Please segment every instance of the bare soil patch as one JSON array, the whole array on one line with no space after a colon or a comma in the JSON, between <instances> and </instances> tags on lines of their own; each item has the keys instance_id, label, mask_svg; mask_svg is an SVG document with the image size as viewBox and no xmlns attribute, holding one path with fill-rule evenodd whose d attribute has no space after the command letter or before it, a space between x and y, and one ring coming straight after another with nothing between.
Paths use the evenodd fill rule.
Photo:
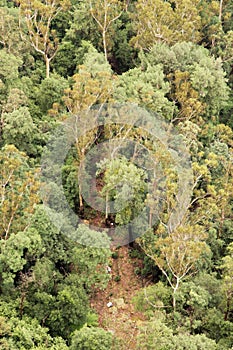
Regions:
<instances>
[{"instance_id":1,"label":"bare soil patch","mask_svg":"<svg viewBox=\"0 0 233 350\"><path fill-rule=\"evenodd\" d=\"M117 337L121 339L122 344L121 346L122 350L127 349L136 349L136 337L138 333L138 327L143 320L145 320L145 316L140 312L136 311L132 302L133 296L144 286L144 282L141 277L137 276L134 271L136 267L142 267L142 261L139 259L129 257L129 250L128 246L124 246L113 250L114 254L118 254L118 258L111 258L111 278L106 289L97 291L91 300L91 305L96 311L99 316L99 325L105 329L112 332ZM106 306L109 302L113 303L111 307Z\"/></svg>"}]
</instances>

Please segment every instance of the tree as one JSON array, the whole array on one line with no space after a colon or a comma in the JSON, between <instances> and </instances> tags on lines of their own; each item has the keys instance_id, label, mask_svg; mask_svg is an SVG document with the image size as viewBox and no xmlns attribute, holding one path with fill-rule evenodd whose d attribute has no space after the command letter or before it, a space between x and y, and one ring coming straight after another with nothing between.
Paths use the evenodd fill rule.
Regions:
<instances>
[{"instance_id":1,"label":"tree","mask_svg":"<svg viewBox=\"0 0 233 350\"><path fill-rule=\"evenodd\" d=\"M219 116L221 109L226 106L229 95L229 89L226 83L226 75L222 68L222 63L220 59L215 60L207 55L207 56L202 58L198 64L193 65L194 70L191 74L192 87L199 92L202 101L207 104L207 111L208 115L212 115ZM204 73L205 75L205 81L202 80ZM216 89L216 85L218 85L218 89Z\"/></svg>"},{"instance_id":2,"label":"tree","mask_svg":"<svg viewBox=\"0 0 233 350\"><path fill-rule=\"evenodd\" d=\"M17 277L24 268L28 264L36 259L44 250L41 238L37 231L34 229L29 228L23 232L17 232L17 234L10 236L7 241L3 240L4 239L0 240L0 260L1 264L0 271L0 279L1 283L0 285L1 293L6 295L14 289L14 282L16 281ZM23 300L27 291L25 290L24 296L21 292L20 311L21 317L23 312Z\"/></svg>"},{"instance_id":3,"label":"tree","mask_svg":"<svg viewBox=\"0 0 233 350\"><path fill-rule=\"evenodd\" d=\"M224 292L226 298L226 302L224 320L227 321L229 317L229 313L230 313L233 307L232 305L233 297L233 248L233 244L231 243L228 247L228 252L229 254L223 258L223 264L220 266L223 270L223 284L222 288Z\"/></svg>"},{"instance_id":4,"label":"tree","mask_svg":"<svg viewBox=\"0 0 233 350\"><path fill-rule=\"evenodd\" d=\"M17 290L19 294L21 315L36 316L37 320L44 326L48 327L53 335L59 335L66 339L70 338L71 333L76 329L80 328L88 319L89 308L88 301L88 295L98 288L105 288L110 276L106 272L106 265L108 265L111 254L109 247L109 240L106 234L94 231L83 225L79 225L77 232L73 232L72 241L58 229L52 225L44 211L42 206L38 206L31 220L31 225L30 230L34 231L37 235L30 237L35 240L39 233L40 240L37 245L38 254L31 258L31 250L28 249L27 255L22 257L21 245L28 246L28 241L25 236L14 255L10 249L5 250L5 259L8 259L13 268L18 271L23 267L23 271L18 273L17 286ZM10 242L15 242L12 237L8 245L10 247ZM12 259L7 258L11 252ZM11 277L10 273L7 269L7 274ZM76 239L80 243L74 243ZM6 263L3 258L4 263L3 268ZM21 240L21 234L18 239Z\"/></svg>"},{"instance_id":5,"label":"tree","mask_svg":"<svg viewBox=\"0 0 233 350\"><path fill-rule=\"evenodd\" d=\"M91 328L85 326L79 330L75 331L72 338L72 342L70 348L72 350L82 350L86 349L91 350L107 350L111 349L113 338L111 333L104 330L105 329L91 327Z\"/></svg>"},{"instance_id":6,"label":"tree","mask_svg":"<svg viewBox=\"0 0 233 350\"><path fill-rule=\"evenodd\" d=\"M55 336L61 336L66 339L69 339L72 333L77 329L81 328L85 323L87 319L87 315L89 311L88 298L84 288L79 281L79 276L76 274L71 275L66 278L64 282L59 284L57 290L55 297L55 301L49 314L47 313L47 318L45 324L50 327L51 333ZM46 308L43 309L46 311ZM42 299L43 301L43 294Z\"/></svg>"},{"instance_id":7,"label":"tree","mask_svg":"<svg viewBox=\"0 0 233 350\"><path fill-rule=\"evenodd\" d=\"M221 56L232 50L228 44L226 46L226 42L231 43L226 39L232 35L231 18L231 6L229 0L223 0L215 1L206 1L200 4L200 12L203 31L203 39L204 45L210 49L216 56Z\"/></svg>"},{"instance_id":8,"label":"tree","mask_svg":"<svg viewBox=\"0 0 233 350\"><path fill-rule=\"evenodd\" d=\"M108 53L107 50L108 42L107 44L108 39L107 35L111 29L112 25L121 15L123 11L124 2L122 2L118 0L89 0L90 6L90 11L92 16L95 20L97 23L102 33L102 38L105 58L107 62L108 57Z\"/></svg>"},{"instance_id":9,"label":"tree","mask_svg":"<svg viewBox=\"0 0 233 350\"><path fill-rule=\"evenodd\" d=\"M104 162L104 163L100 165L100 172L103 171L103 167L107 167L104 173L104 185L101 193L105 196L106 204L106 219L109 213L108 202L110 200L114 200L114 206L113 210L117 212L116 217L116 222L123 225L128 223L139 213L142 208L144 204L144 200L146 189L145 183L146 175L143 169L137 168L137 166L127 161L126 157L114 158L108 162Z\"/></svg>"},{"instance_id":10,"label":"tree","mask_svg":"<svg viewBox=\"0 0 233 350\"><path fill-rule=\"evenodd\" d=\"M218 350L217 345L214 340L208 338L205 334L191 335L187 333L174 335L172 329L167 326L161 319L152 318L151 320L144 322L140 328L140 332L137 338L137 349L149 350L203 350L207 349L214 350Z\"/></svg>"},{"instance_id":11,"label":"tree","mask_svg":"<svg viewBox=\"0 0 233 350\"><path fill-rule=\"evenodd\" d=\"M1 178L0 197L1 201L0 214L0 228L1 232L0 237L6 241L11 233L16 233L19 231L23 231L28 225L28 217L30 217L34 211L35 205L38 201L38 192L39 183L37 177L39 172L30 168L27 162L27 157L23 152L19 152L14 145L7 145L0 151L0 168Z\"/></svg>"},{"instance_id":12,"label":"tree","mask_svg":"<svg viewBox=\"0 0 233 350\"><path fill-rule=\"evenodd\" d=\"M198 274L194 283L192 280L183 283L177 295L177 308L181 314L184 318L183 324L188 328L190 333L194 333L196 329L200 330L202 321L206 314L206 310L211 307L211 301L212 297L206 288L204 288L196 283L195 283L198 279ZM211 282L211 277L206 274L206 278ZM189 320L187 322L187 316Z\"/></svg>"},{"instance_id":13,"label":"tree","mask_svg":"<svg viewBox=\"0 0 233 350\"><path fill-rule=\"evenodd\" d=\"M180 334L173 337L173 347L170 348L176 350L180 349L184 350L188 349L193 350L204 350L208 348L210 350L217 350L218 346L214 340L210 339L204 334L191 335L187 334Z\"/></svg>"},{"instance_id":14,"label":"tree","mask_svg":"<svg viewBox=\"0 0 233 350\"><path fill-rule=\"evenodd\" d=\"M92 46L85 56L84 64L79 67L79 72L73 76L74 85L70 88L65 90L64 102L68 110L75 117L73 126L75 129L75 124L79 125L79 133L80 131L80 125L82 130L81 135L75 134L75 144L77 152L78 165L82 164L87 150L91 148L98 136L98 129L97 125L98 111L101 111L104 104L112 100L112 96L114 87L114 78L110 66L104 59L103 55L98 53ZM82 185L80 180L79 182L79 198L80 212L83 214L84 206L82 195ZM92 109L96 105L98 109Z\"/></svg>"},{"instance_id":15,"label":"tree","mask_svg":"<svg viewBox=\"0 0 233 350\"><path fill-rule=\"evenodd\" d=\"M19 68L22 64L23 63L21 59L10 53L8 53L6 49L2 49L1 51L0 49L0 63L1 61L0 76L1 82L5 84L8 87L13 85L16 81L19 75L19 71L18 70Z\"/></svg>"},{"instance_id":16,"label":"tree","mask_svg":"<svg viewBox=\"0 0 233 350\"><path fill-rule=\"evenodd\" d=\"M171 74L167 76L171 82L171 86L170 95L174 102L174 103L179 105L179 109L178 109L173 120L173 124L175 122L186 120L184 121L190 120L201 123L202 119L201 119L205 112L206 108L206 104L200 101L199 93L192 87L190 80L190 74L187 72L183 72L178 70Z\"/></svg>"},{"instance_id":17,"label":"tree","mask_svg":"<svg viewBox=\"0 0 233 350\"><path fill-rule=\"evenodd\" d=\"M217 342L219 347L227 349L231 349L233 345L232 333L233 331L233 326L232 322L228 321L224 321L224 319L223 315L221 311L215 308L210 308L208 309L207 309L204 317L202 323L202 328L205 333L209 332L208 333L208 336L213 339Z\"/></svg>"},{"instance_id":18,"label":"tree","mask_svg":"<svg viewBox=\"0 0 233 350\"><path fill-rule=\"evenodd\" d=\"M10 113L4 113L2 117L3 121L3 139L6 144L13 144L21 151L32 153L33 148L32 144L34 138L37 131L36 125L34 124L28 108L26 107L20 107L20 108Z\"/></svg>"},{"instance_id":19,"label":"tree","mask_svg":"<svg viewBox=\"0 0 233 350\"><path fill-rule=\"evenodd\" d=\"M5 350L16 349L27 350L31 349L40 350L68 350L68 347L65 342L61 337L52 338L48 333L48 329L41 326L38 321L34 318L25 317L22 319L15 317L8 318L4 317L1 317L1 334L0 347Z\"/></svg>"},{"instance_id":20,"label":"tree","mask_svg":"<svg viewBox=\"0 0 233 350\"><path fill-rule=\"evenodd\" d=\"M96 49L91 46L88 51L84 58L84 63L78 67L78 72L72 77L73 83L71 88L65 90L64 101L69 112L75 115L82 111L90 111L93 106L106 103L111 100L114 84L113 82L114 78L109 64L104 61L103 55L98 53Z\"/></svg>"},{"instance_id":21,"label":"tree","mask_svg":"<svg viewBox=\"0 0 233 350\"><path fill-rule=\"evenodd\" d=\"M69 85L67 80L56 73L52 73L49 78L45 78L38 87L35 94L36 98L37 105L40 107L40 111L44 114L48 113L49 115L56 116L55 112L60 112L61 114L64 110L64 102L62 101L62 97L64 94L64 90L68 89Z\"/></svg>"},{"instance_id":22,"label":"tree","mask_svg":"<svg viewBox=\"0 0 233 350\"><path fill-rule=\"evenodd\" d=\"M58 228L52 224L42 205L37 205L34 213L31 219L30 227L38 232L43 242L44 252L43 256L49 260L56 265L60 262L67 266L69 263L71 258L73 246L73 242L69 241L69 240L66 236L62 234ZM41 271L41 268L38 269Z\"/></svg>"},{"instance_id":23,"label":"tree","mask_svg":"<svg viewBox=\"0 0 233 350\"><path fill-rule=\"evenodd\" d=\"M49 78L50 72L50 64L51 60L55 57L58 47L58 38L56 34L56 31L52 29L52 22L57 15L62 11L67 11L70 5L70 0L40 0L42 1L33 0L29 1L25 0L14 0L19 4L20 12L20 23L23 17L25 19L28 31L29 38L31 46L39 53L43 56L46 66L46 77Z\"/></svg>"},{"instance_id":24,"label":"tree","mask_svg":"<svg viewBox=\"0 0 233 350\"><path fill-rule=\"evenodd\" d=\"M90 293L98 288L103 289L106 287L110 277L106 272L106 265L109 265L109 260L111 255L110 244L110 240L105 232L98 232L89 228L84 224L80 224L77 230L74 234L73 239L78 242L72 250L71 252L72 256L71 260L72 260L74 270L78 274L80 282L84 285L87 292Z\"/></svg>"},{"instance_id":25,"label":"tree","mask_svg":"<svg viewBox=\"0 0 233 350\"><path fill-rule=\"evenodd\" d=\"M170 89L169 87L169 83L165 81L165 76L163 72L163 68L160 64L153 66L148 64L147 67L141 68L137 68L131 69L124 73L118 78L114 94L114 99L122 103L126 102L129 103L136 103L140 106L144 107L152 111L164 116L166 119L171 118L174 112L175 105L167 99L167 95Z\"/></svg>"},{"instance_id":26,"label":"tree","mask_svg":"<svg viewBox=\"0 0 233 350\"><path fill-rule=\"evenodd\" d=\"M151 319L150 321L146 322L143 323L140 328L138 337L137 338L137 350L141 349L145 350L150 349L166 350L171 349L173 340L173 334L172 329L171 329L164 324L161 319Z\"/></svg>"},{"instance_id":27,"label":"tree","mask_svg":"<svg viewBox=\"0 0 233 350\"><path fill-rule=\"evenodd\" d=\"M173 309L176 310L176 294L180 286L181 282L194 274L198 271L197 262L207 254L210 254L210 250L204 240L207 238L201 227L197 225L193 225L185 224L187 225L180 226L173 232L165 237L162 236L154 239L149 245L144 238L141 239L143 248L145 252L157 265L165 276L169 284L173 290Z\"/></svg>"},{"instance_id":28,"label":"tree","mask_svg":"<svg viewBox=\"0 0 233 350\"><path fill-rule=\"evenodd\" d=\"M6 49L7 53L9 53L13 54L17 56L20 54L25 53L29 48L29 44L28 46L23 43L20 37L20 34L18 30L18 9L14 8L15 9L10 9L6 7L1 7L0 10L0 43L2 47Z\"/></svg>"},{"instance_id":29,"label":"tree","mask_svg":"<svg viewBox=\"0 0 233 350\"><path fill-rule=\"evenodd\" d=\"M226 74L223 69L221 60L211 57L208 50L193 43L189 42L182 42L174 45L170 48L164 44L157 44L152 47L150 52L141 56L141 66L146 67L161 64L166 78L170 81L171 86L168 97L178 105L179 109L174 110L175 117L180 118L180 114L186 114L186 118L196 120L200 124L201 118L210 118L214 116L218 118L221 112L226 106L229 100L229 88L227 84ZM176 123L178 120L174 118Z\"/></svg>"},{"instance_id":30,"label":"tree","mask_svg":"<svg viewBox=\"0 0 233 350\"><path fill-rule=\"evenodd\" d=\"M26 96L23 91L17 88L13 88L5 86L5 98L7 99L2 101L1 112L1 131L2 135L1 136L3 140L7 143L14 143L15 139L16 139L15 135L20 132L18 123L19 119L21 124L24 126L24 121L27 120L29 127L28 129L35 129L29 112L27 107L28 101ZM8 117L14 112L18 110L22 106L22 116L16 113L18 118L17 117L15 122L14 119ZM30 140L32 135L29 136L27 132L26 133ZM16 127L16 130L10 130L12 128ZM10 139L12 135L13 137L12 142ZM15 144L16 146L20 146L16 143ZM5 135L2 134L6 131ZM25 113L25 118L23 117ZM10 136L11 132L13 134ZM13 126L12 123L15 125ZM9 139L8 136L6 136L9 135ZM27 125L26 128L27 129Z\"/></svg>"},{"instance_id":31,"label":"tree","mask_svg":"<svg viewBox=\"0 0 233 350\"><path fill-rule=\"evenodd\" d=\"M156 313L162 311L167 309L167 310L171 309L170 305L171 301L171 288L163 283L164 282L160 281L157 283L153 284L150 286L140 289L134 297L133 300L138 311L145 312L148 317L153 317L155 312Z\"/></svg>"},{"instance_id":32,"label":"tree","mask_svg":"<svg viewBox=\"0 0 233 350\"><path fill-rule=\"evenodd\" d=\"M142 50L150 51L154 44L164 42L170 45L177 43L175 42L189 41L198 42L200 38L200 17L198 11L198 0L193 1L189 0L176 0L172 3L161 0L139 0L135 6L135 11L132 15L134 25L137 32L136 36L131 39L131 43L137 47L144 49Z\"/></svg>"}]
</instances>

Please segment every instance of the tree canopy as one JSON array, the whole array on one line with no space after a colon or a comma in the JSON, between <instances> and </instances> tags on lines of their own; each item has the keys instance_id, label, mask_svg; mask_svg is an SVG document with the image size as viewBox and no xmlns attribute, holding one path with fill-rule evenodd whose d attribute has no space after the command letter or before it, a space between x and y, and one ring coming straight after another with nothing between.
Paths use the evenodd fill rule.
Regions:
<instances>
[{"instance_id":1,"label":"tree canopy","mask_svg":"<svg viewBox=\"0 0 233 350\"><path fill-rule=\"evenodd\" d=\"M139 0L131 1L109 0L0 0L0 349L75 350L188 349L233 350L233 92L233 6L231 0ZM118 245L126 244L123 251ZM121 326L125 333L120 335Z\"/></svg>"}]
</instances>

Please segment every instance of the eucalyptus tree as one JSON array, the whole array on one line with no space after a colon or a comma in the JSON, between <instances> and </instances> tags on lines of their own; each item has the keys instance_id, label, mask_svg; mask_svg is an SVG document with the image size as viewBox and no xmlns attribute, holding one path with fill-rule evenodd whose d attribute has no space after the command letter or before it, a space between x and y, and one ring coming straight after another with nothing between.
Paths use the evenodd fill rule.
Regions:
<instances>
[{"instance_id":1,"label":"eucalyptus tree","mask_svg":"<svg viewBox=\"0 0 233 350\"><path fill-rule=\"evenodd\" d=\"M24 0L14 0L19 5L20 29L22 26L21 22L25 20L28 31L28 36L24 36L22 30L22 35L25 40L29 40L30 44L34 50L43 56L45 62L46 68L46 77L49 78L50 72L50 62L55 56L57 52L59 43L59 39L54 29L52 29L52 22L57 16L61 11L67 11L70 5L70 0L55 0L43 1L45 0L38 1L34 0L30 1Z\"/></svg>"}]
</instances>

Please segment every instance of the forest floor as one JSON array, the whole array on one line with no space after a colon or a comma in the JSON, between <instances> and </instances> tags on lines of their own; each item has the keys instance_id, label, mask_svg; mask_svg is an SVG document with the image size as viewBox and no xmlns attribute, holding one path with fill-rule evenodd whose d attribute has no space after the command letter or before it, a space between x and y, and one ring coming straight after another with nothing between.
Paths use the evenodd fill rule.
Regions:
<instances>
[{"instance_id":1,"label":"forest floor","mask_svg":"<svg viewBox=\"0 0 233 350\"><path fill-rule=\"evenodd\" d=\"M124 246L113 250L114 254L118 254L118 257L112 258L111 265L111 278L106 289L97 291L91 300L91 305L96 311L99 317L99 325L105 329L113 333L113 335L120 339L121 343L120 349L126 350L136 349L136 338L139 331L138 327L143 320L145 320L143 313L136 311L132 299L135 295L144 285L143 279L135 274L135 268L142 268L142 261L137 258L131 258L129 255L129 248ZM113 303L111 307L106 306L109 302Z\"/></svg>"}]
</instances>

